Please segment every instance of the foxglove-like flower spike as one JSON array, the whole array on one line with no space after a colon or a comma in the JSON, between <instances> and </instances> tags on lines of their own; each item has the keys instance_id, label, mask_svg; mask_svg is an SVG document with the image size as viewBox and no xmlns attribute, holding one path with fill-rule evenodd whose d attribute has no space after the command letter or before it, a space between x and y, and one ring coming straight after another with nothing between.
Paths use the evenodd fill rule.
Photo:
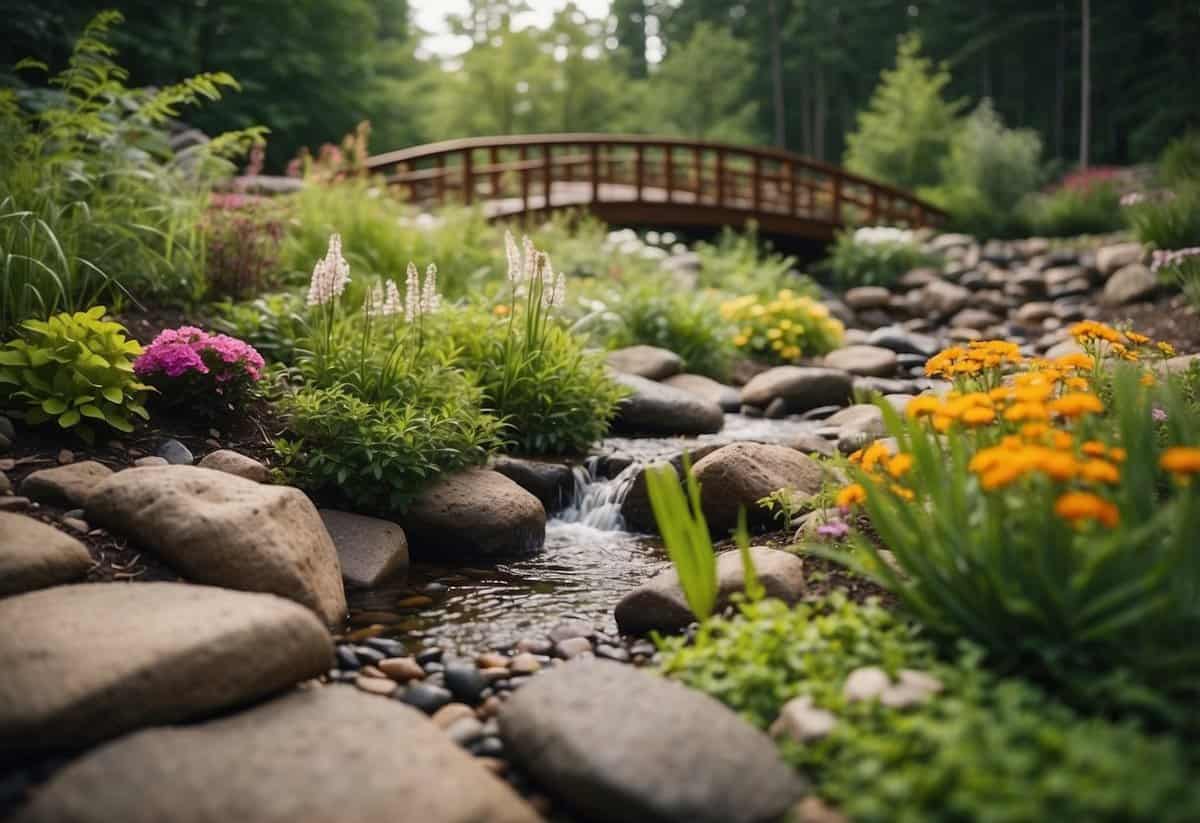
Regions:
<instances>
[{"instance_id":1,"label":"foxglove-like flower spike","mask_svg":"<svg viewBox=\"0 0 1200 823\"><path fill-rule=\"evenodd\" d=\"M350 280L348 263L342 255L342 245L340 235L334 232L330 237L326 256L315 265L311 279L309 291L306 300L308 306L324 305L341 296Z\"/></svg>"},{"instance_id":2,"label":"foxglove-like flower spike","mask_svg":"<svg viewBox=\"0 0 1200 823\"><path fill-rule=\"evenodd\" d=\"M507 278L512 283L518 283L522 278L522 268L521 253L511 232L506 229L505 236L505 240L508 269Z\"/></svg>"},{"instance_id":3,"label":"foxglove-like flower spike","mask_svg":"<svg viewBox=\"0 0 1200 823\"><path fill-rule=\"evenodd\" d=\"M415 320L420 309L420 292L419 273L414 263L410 261L407 268L406 277L405 312L405 321L411 323Z\"/></svg>"},{"instance_id":4,"label":"foxglove-like flower spike","mask_svg":"<svg viewBox=\"0 0 1200 823\"><path fill-rule=\"evenodd\" d=\"M536 275L536 268L538 257L538 253L531 239L527 236L523 237L524 264L523 279L528 282L532 282Z\"/></svg>"},{"instance_id":5,"label":"foxglove-like flower spike","mask_svg":"<svg viewBox=\"0 0 1200 823\"><path fill-rule=\"evenodd\" d=\"M423 285L423 289L421 303L421 310L422 314L431 314L436 312L440 306L440 296L437 290L437 270L436 265L431 263L427 268Z\"/></svg>"},{"instance_id":6,"label":"foxglove-like flower spike","mask_svg":"<svg viewBox=\"0 0 1200 823\"><path fill-rule=\"evenodd\" d=\"M401 309L401 300L399 290L394 281L389 279L386 283L386 292L382 307L382 314L385 316L393 316L400 313Z\"/></svg>"}]
</instances>

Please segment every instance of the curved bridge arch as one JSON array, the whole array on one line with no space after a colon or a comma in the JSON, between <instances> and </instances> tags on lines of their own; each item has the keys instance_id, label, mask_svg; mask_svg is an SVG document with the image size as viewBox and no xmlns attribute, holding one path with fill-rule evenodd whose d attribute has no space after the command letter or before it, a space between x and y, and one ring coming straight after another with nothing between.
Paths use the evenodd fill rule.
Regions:
<instances>
[{"instance_id":1,"label":"curved bridge arch","mask_svg":"<svg viewBox=\"0 0 1200 823\"><path fill-rule=\"evenodd\" d=\"M944 212L906 192L787 151L665 137L598 134L542 134L458 139L408 148L367 158L368 171L379 174L406 200L422 206L481 204L488 219L502 219L565 209L586 209L609 223L715 228L755 221L764 232L819 241L832 240L835 231L847 225L889 224L916 227L941 223Z\"/></svg>"}]
</instances>

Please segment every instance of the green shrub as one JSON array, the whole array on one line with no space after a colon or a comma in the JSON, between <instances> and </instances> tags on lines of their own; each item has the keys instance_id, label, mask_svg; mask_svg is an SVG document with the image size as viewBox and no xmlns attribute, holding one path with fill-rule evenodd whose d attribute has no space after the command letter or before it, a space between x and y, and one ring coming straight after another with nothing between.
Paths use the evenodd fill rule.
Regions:
<instances>
[{"instance_id":1,"label":"green shrub","mask_svg":"<svg viewBox=\"0 0 1200 823\"><path fill-rule=\"evenodd\" d=\"M1200 181L1187 185L1182 185L1174 192L1165 193L1158 197L1148 197L1126 207L1126 215L1137 239L1145 245L1162 250L1172 250L1200 246Z\"/></svg>"},{"instance_id":2,"label":"green shrub","mask_svg":"<svg viewBox=\"0 0 1200 823\"><path fill-rule=\"evenodd\" d=\"M8 341L0 352L0 398L19 413L26 423L35 425L54 420L60 428L72 430L88 443L94 442L93 420L121 432L130 432L135 427L129 415L149 419L143 402L149 389L134 376L133 361L143 350L137 342L126 338L124 329L120 324L103 320L106 308L98 305L86 312L57 314L46 321L28 320L22 323L25 333L23 337Z\"/></svg>"},{"instance_id":3,"label":"green shrub","mask_svg":"<svg viewBox=\"0 0 1200 823\"><path fill-rule=\"evenodd\" d=\"M811 776L817 793L854 821L914 823L986 820L998 823L1061 820L1111 821L1183 821L1191 819L1200 801L1193 756L1174 738L1149 736L1132 725L1082 717L1028 682L999 678L980 668L978 650L963 645L947 664L920 630L872 602L858 607L839 594L791 609L775 599L743 605L739 616L706 620L690 645L683 637L663 641L663 673L717 698L761 728L767 728L788 700L802 695L836 716L836 726L827 737L804 744L781 742L784 758ZM916 707L889 708L876 701L847 702L842 691L848 674L863 666L878 666L894 677L904 668L925 672L940 680L942 691Z\"/></svg>"},{"instance_id":4,"label":"green shrub","mask_svg":"<svg viewBox=\"0 0 1200 823\"><path fill-rule=\"evenodd\" d=\"M1155 250L1152 268L1158 275L1160 279L1172 284L1179 288L1190 303L1195 309L1200 310L1200 246L1172 251Z\"/></svg>"},{"instance_id":5,"label":"green shrub","mask_svg":"<svg viewBox=\"0 0 1200 823\"><path fill-rule=\"evenodd\" d=\"M1050 237L1066 237L1089 234L1103 234L1120 230L1125 224L1117 189L1109 183L1098 183L1085 188L1061 188L1051 193L1033 195L1025 200L1020 209L1027 224L1035 235Z\"/></svg>"},{"instance_id":6,"label":"green shrub","mask_svg":"<svg viewBox=\"0 0 1200 823\"><path fill-rule=\"evenodd\" d=\"M721 317L736 327L735 345L747 356L775 364L792 363L802 358L823 354L839 347L843 339L843 323L831 316L826 306L806 295L799 295L788 289L783 289L771 299L763 299L756 295L746 295L723 302L720 309Z\"/></svg>"},{"instance_id":7,"label":"green shrub","mask_svg":"<svg viewBox=\"0 0 1200 823\"><path fill-rule=\"evenodd\" d=\"M980 237L1016 236L1026 228L1016 208L1021 200L1036 190L1042 175L1040 164L1041 142L1036 132L1028 129L1006 129L989 100L985 99L966 119L951 141L950 152L943 165L942 174L944 183L928 195L950 213L957 228Z\"/></svg>"},{"instance_id":8,"label":"green shrub","mask_svg":"<svg viewBox=\"0 0 1200 823\"><path fill-rule=\"evenodd\" d=\"M1175 186L1200 182L1200 130L1192 130L1171 140L1163 151L1159 164L1159 175L1166 186Z\"/></svg>"},{"instance_id":9,"label":"green shrub","mask_svg":"<svg viewBox=\"0 0 1200 823\"><path fill-rule=\"evenodd\" d=\"M890 286L901 276L912 269L941 263L937 257L923 251L910 230L887 227L866 227L851 231L843 231L838 234L831 254L824 264L838 286L844 289L860 286Z\"/></svg>"},{"instance_id":10,"label":"green shrub","mask_svg":"<svg viewBox=\"0 0 1200 823\"><path fill-rule=\"evenodd\" d=\"M796 265L795 258L776 253L762 246L755 223L751 223L740 233L725 227L715 243L702 242L695 245L695 252L701 261L699 285L708 288L739 293L771 294L786 286L804 292L812 286L807 280L794 278L789 275Z\"/></svg>"},{"instance_id":11,"label":"green shrub","mask_svg":"<svg viewBox=\"0 0 1200 823\"><path fill-rule=\"evenodd\" d=\"M281 292L262 296L252 301L236 303L227 300L214 305L219 315L212 324L217 330L250 343L270 362L295 365L298 348L307 332L304 319L304 297L296 292Z\"/></svg>"},{"instance_id":12,"label":"green shrub","mask_svg":"<svg viewBox=\"0 0 1200 823\"><path fill-rule=\"evenodd\" d=\"M126 88L127 72L113 61L109 30L123 19L115 12L103 12L90 22L77 42L66 69L50 78L51 91L22 93L0 89L0 335L9 334L23 318L84 309L98 300L122 301L131 294L179 300L197 297L204 288L200 220L216 156L241 150L260 135L261 129L222 135L202 149L192 150L186 164L171 154L163 126L182 106L219 98L222 90L237 84L225 73L202 74L155 91ZM26 60L18 68L46 68Z\"/></svg>"}]
</instances>

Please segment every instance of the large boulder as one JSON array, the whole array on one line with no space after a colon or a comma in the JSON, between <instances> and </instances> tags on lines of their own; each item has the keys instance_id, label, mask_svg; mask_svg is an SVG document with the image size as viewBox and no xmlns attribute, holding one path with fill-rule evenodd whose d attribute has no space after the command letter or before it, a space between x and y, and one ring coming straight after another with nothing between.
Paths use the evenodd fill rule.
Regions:
<instances>
[{"instance_id":1,"label":"large boulder","mask_svg":"<svg viewBox=\"0 0 1200 823\"><path fill-rule=\"evenodd\" d=\"M79 580L85 576L93 563L85 546L73 537L30 517L14 513L0 512L0 597Z\"/></svg>"},{"instance_id":2,"label":"large boulder","mask_svg":"<svg viewBox=\"0 0 1200 823\"><path fill-rule=\"evenodd\" d=\"M697 462L693 471L701 487L702 508L710 529L714 534L722 534L737 526L739 509L745 508L750 524L768 523L772 515L758 505L758 501L779 489L788 488L802 498L816 493L822 485L823 472L819 464L799 451L785 446L744 442L728 445L713 452Z\"/></svg>"},{"instance_id":3,"label":"large boulder","mask_svg":"<svg viewBox=\"0 0 1200 823\"><path fill-rule=\"evenodd\" d=\"M539 675L513 694L498 714L502 737L515 761L583 818L628 823L757 823L778 818L806 792L804 780L782 760L770 739L713 698L637 668L600 660L573 662Z\"/></svg>"},{"instance_id":4,"label":"large boulder","mask_svg":"<svg viewBox=\"0 0 1200 823\"><path fill-rule=\"evenodd\" d=\"M898 361L896 353L887 348L868 345L852 345L833 351L826 355L823 362L826 366L856 375L883 377L889 377L896 372Z\"/></svg>"},{"instance_id":5,"label":"large boulder","mask_svg":"<svg viewBox=\"0 0 1200 823\"><path fill-rule=\"evenodd\" d=\"M1110 276L1105 284L1100 301L1109 305L1122 305L1150 298L1159 288L1158 280L1149 268L1139 263L1133 263L1120 269Z\"/></svg>"},{"instance_id":6,"label":"large boulder","mask_svg":"<svg viewBox=\"0 0 1200 823\"><path fill-rule=\"evenodd\" d=\"M84 461L32 472L24 478L19 489L22 495L34 501L66 508L73 508L83 505L87 496L94 488L114 473L109 467L94 461Z\"/></svg>"},{"instance_id":7,"label":"large boulder","mask_svg":"<svg viewBox=\"0 0 1200 823\"><path fill-rule=\"evenodd\" d=\"M616 374L615 380L633 391L622 400L612 424L613 431L632 434L693 435L719 432L724 424L724 414L717 404L704 400L689 392L634 375Z\"/></svg>"},{"instance_id":8,"label":"large boulder","mask_svg":"<svg viewBox=\"0 0 1200 823\"><path fill-rule=\"evenodd\" d=\"M780 366L768 370L751 379L742 389L742 402L748 405L765 409L775 399L783 399L789 412L798 413L823 406L842 405L851 396L852 378L846 373L837 369L793 366Z\"/></svg>"},{"instance_id":9,"label":"large boulder","mask_svg":"<svg viewBox=\"0 0 1200 823\"><path fill-rule=\"evenodd\" d=\"M704 457L722 447L720 444L710 443L691 447L685 452L664 461L660 460L641 468L634 477L621 501L620 513L625 528L631 531L652 534L658 531L650 502L646 477L646 469L655 466L669 465L675 472L677 477L682 475L685 455L693 467Z\"/></svg>"},{"instance_id":10,"label":"large boulder","mask_svg":"<svg viewBox=\"0 0 1200 823\"><path fill-rule=\"evenodd\" d=\"M347 584L362 588L371 588L405 574L409 564L408 543L403 529L397 524L387 520L323 508L319 513L337 551L342 577Z\"/></svg>"},{"instance_id":11,"label":"large boulder","mask_svg":"<svg viewBox=\"0 0 1200 823\"><path fill-rule=\"evenodd\" d=\"M86 499L87 520L134 539L143 547L153 551L191 581L242 590L274 593L306 605L331 626L344 619L347 609L337 552L314 505L301 491L293 487L264 485L220 471L190 466L157 466L123 470L99 484Z\"/></svg>"},{"instance_id":12,"label":"large boulder","mask_svg":"<svg viewBox=\"0 0 1200 823\"><path fill-rule=\"evenodd\" d=\"M675 632L684 629L695 619L688 606L681 587L678 573L672 566L624 596L615 607L614 614L618 627L623 634L641 635L652 631ZM805 593L804 564L800 557L789 552L753 546L750 551L756 573L768 596L790 603L796 603ZM732 594L744 591L744 571L739 551L727 551L717 556L718 612L728 605Z\"/></svg>"},{"instance_id":13,"label":"large boulder","mask_svg":"<svg viewBox=\"0 0 1200 823\"><path fill-rule=\"evenodd\" d=\"M683 371L683 360L675 353L666 349L648 345L634 345L609 352L607 356L607 364L616 371L653 380L662 380Z\"/></svg>"},{"instance_id":14,"label":"large boulder","mask_svg":"<svg viewBox=\"0 0 1200 823\"><path fill-rule=\"evenodd\" d=\"M507 477L495 471L477 468L442 477L413 501L403 520L412 552L419 557L442 559L505 556L527 554L540 548L545 538L546 513L540 501Z\"/></svg>"},{"instance_id":15,"label":"large boulder","mask_svg":"<svg viewBox=\"0 0 1200 823\"><path fill-rule=\"evenodd\" d=\"M707 402L718 406L725 412L737 412L741 405L740 393L737 389L701 375L691 374L679 374L661 381L666 385L688 392Z\"/></svg>"},{"instance_id":16,"label":"large boulder","mask_svg":"<svg viewBox=\"0 0 1200 823\"><path fill-rule=\"evenodd\" d=\"M16 820L22 823L153 823L168 820L178 823L297 823L301 821L423 821L442 823L537 823L539 816L511 790L415 709L342 686L299 691L248 711L198 725L146 730L120 739L73 762L38 789Z\"/></svg>"},{"instance_id":17,"label":"large boulder","mask_svg":"<svg viewBox=\"0 0 1200 823\"><path fill-rule=\"evenodd\" d=\"M0 748L10 750L79 748L141 727L193 720L272 694L328 670L333 656L331 637L311 611L283 598L177 583L99 583L61 586L0 600L0 672Z\"/></svg>"}]
</instances>

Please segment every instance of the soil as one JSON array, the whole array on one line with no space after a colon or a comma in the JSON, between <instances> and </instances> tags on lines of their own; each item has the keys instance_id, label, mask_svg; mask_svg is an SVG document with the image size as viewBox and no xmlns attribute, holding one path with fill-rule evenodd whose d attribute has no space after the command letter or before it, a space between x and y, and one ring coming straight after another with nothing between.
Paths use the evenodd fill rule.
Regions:
<instances>
[{"instance_id":1,"label":"soil","mask_svg":"<svg viewBox=\"0 0 1200 823\"><path fill-rule=\"evenodd\" d=\"M1138 303L1126 306L1102 308L1097 319L1108 324L1122 324L1135 331L1149 336L1155 340L1170 343L1180 355L1200 352L1200 310L1190 305L1184 296L1178 294L1171 296L1165 296L1151 302Z\"/></svg>"}]
</instances>

